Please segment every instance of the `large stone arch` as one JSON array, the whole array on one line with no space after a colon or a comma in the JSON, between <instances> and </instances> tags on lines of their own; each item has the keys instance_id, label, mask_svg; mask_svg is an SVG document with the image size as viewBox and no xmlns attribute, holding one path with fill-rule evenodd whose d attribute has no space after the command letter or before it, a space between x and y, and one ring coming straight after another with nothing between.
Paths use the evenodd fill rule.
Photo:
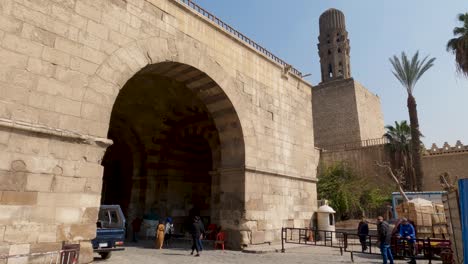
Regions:
<instances>
[{"instance_id":1,"label":"large stone arch","mask_svg":"<svg viewBox=\"0 0 468 264\"><path fill-rule=\"evenodd\" d=\"M111 118L112 109L120 90L133 76L154 74L173 79L178 82L184 83L204 104L208 110L215 124L219 139L220 147L214 154L220 158L211 172L218 195L212 198L219 223L229 234L230 242L237 247L241 244L240 229L245 213L245 145L242 127L241 108L243 98L240 94L236 81L215 61L209 56L208 52L194 41L188 38L178 40L157 37L136 41L116 51L99 67L86 90L83 102L83 113L91 113L88 117L103 124L101 131L95 131L103 137L107 132ZM93 97L98 92L106 98ZM101 105L96 104L101 101Z\"/></svg>"},{"instance_id":2,"label":"large stone arch","mask_svg":"<svg viewBox=\"0 0 468 264\"><path fill-rule=\"evenodd\" d=\"M210 57L208 51L197 42L187 37L182 40L159 37L153 37L146 39L135 41L117 50L104 61L91 78L91 82L85 89L82 110L84 117L101 123L100 128L93 132L104 138L107 134L112 108L120 90L130 78L139 72L153 72L161 62L165 66L158 70L167 72L155 72L173 78L179 81L186 81L193 82L193 84L187 84L204 91L203 95L200 99L205 102L209 111L214 114L214 118L219 134L222 147L221 152L222 159L221 166L224 169L240 168L245 166L245 156L244 139L242 127L245 118L242 118L242 110L243 99L234 78L225 71L222 66ZM200 80L184 80L187 73L196 75L198 71ZM211 79L211 82L204 83L205 87L196 87L197 84Z\"/></svg>"}]
</instances>

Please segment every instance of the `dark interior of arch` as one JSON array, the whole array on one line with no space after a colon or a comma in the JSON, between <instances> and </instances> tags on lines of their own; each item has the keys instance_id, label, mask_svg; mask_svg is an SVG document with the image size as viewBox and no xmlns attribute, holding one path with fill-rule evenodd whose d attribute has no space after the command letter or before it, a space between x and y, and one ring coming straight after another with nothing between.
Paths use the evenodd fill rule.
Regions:
<instances>
[{"instance_id":1,"label":"dark interior of arch","mask_svg":"<svg viewBox=\"0 0 468 264\"><path fill-rule=\"evenodd\" d=\"M163 74L182 66L170 66L164 65L157 71L141 71L131 78L121 90L117 98L112 112L108 136L115 143L107 150L102 163L104 167L102 204L119 204L130 223L136 217L152 220L164 219L169 216L173 218L176 232L183 232L191 216L200 215L206 224L216 221L218 216L216 209L219 202L219 193L218 180L213 178L213 172L220 163L221 151L219 135L213 119L205 104L193 90L188 88L189 83L177 80L169 74ZM206 75L199 71L193 72L185 68L179 68L177 76L185 75L192 80L202 82Z\"/></svg>"}]
</instances>

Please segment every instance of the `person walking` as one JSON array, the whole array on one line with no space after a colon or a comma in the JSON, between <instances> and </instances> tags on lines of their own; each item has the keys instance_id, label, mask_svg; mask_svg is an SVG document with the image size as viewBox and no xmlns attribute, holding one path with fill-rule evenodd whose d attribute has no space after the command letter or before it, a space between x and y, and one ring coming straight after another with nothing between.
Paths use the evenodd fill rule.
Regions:
<instances>
[{"instance_id":1,"label":"person walking","mask_svg":"<svg viewBox=\"0 0 468 264\"><path fill-rule=\"evenodd\" d=\"M156 248L158 249L162 249L163 245L165 232L165 228L164 221L161 221L157 227L156 234Z\"/></svg>"},{"instance_id":2,"label":"person walking","mask_svg":"<svg viewBox=\"0 0 468 264\"><path fill-rule=\"evenodd\" d=\"M132 241L136 243L138 242L138 235L141 229L142 220L141 218L137 216L132 222L131 225L132 225L132 229L133 237Z\"/></svg>"},{"instance_id":3,"label":"person walking","mask_svg":"<svg viewBox=\"0 0 468 264\"><path fill-rule=\"evenodd\" d=\"M359 222L358 227L358 234L360 243L362 247L362 252L365 252L367 249L367 239L369 232L368 224L366 219L364 218L366 217L362 217L362 220Z\"/></svg>"},{"instance_id":4,"label":"person walking","mask_svg":"<svg viewBox=\"0 0 468 264\"><path fill-rule=\"evenodd\" d=\"M394 264L394 261L390 246L391 244L391 238L392 236L390 228L387 222L384 221L382 216L377 217L377 227L380 245L380 248L383 260L383 264L387 264L387 260L388 262L389 260L390 264Z\"/></svg>"},{"instance_id":5,"label":"person walking","mask_svg":"<svg viewBox=\"0 0 468 264\"><path fill-rule=\"evenodd\" d=\"M195 216L192 224L191 231L192 239L193 239L191 255L193 255L195 249L197 253L194 257L199 257L200 253L203 249L202 247L202 243L201 239L205 231L204 228L203 224L201 221L200 217L196 216Z\"/></svg>"},{"instance_id":6,"label":"person walking","mask_svg":"<svg viewBox=\"0 0 468 264\"><path fill-rule=\"evenodd\" d=\"M167 217L166 221L165 230L164 239L164 243L168 248L169 246L171 237L174 232L174 228L173 226L172 219L171 217Z\"/></svg>"},{"instance_id":7,"label":"person walking","mask_svg":"<svg viewBox=\"0 0 468 264\"><path fill-rule=\"evenodd\" d=\"M414 227L406 218L402 218L402 220L399 229L399 234L398 238L408 242L409 246L409 254L411 259L408 263L412 264L416 264L416 260L415 258L416 252L416 248L415 244L416 240L416 236Z\"/></svg>"}]
</instances>

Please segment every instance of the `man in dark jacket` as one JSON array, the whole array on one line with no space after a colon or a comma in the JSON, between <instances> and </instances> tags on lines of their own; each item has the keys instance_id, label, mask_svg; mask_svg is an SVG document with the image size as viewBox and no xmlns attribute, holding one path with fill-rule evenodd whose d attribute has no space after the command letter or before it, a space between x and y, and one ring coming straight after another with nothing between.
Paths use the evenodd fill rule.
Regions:
<instances>
[{"instance_id":1,"label":"man in dark jacket","mask_svg":"<svg viewBox=\"0 0 468 264\"><path fill-rule=\"evenodd\" d=\"M377 227L380 245L381 252L383 259L383 264L387 264L387 260L389 260L390 264L394 264L394 262L390 246L391 244L391 240L392 234L389 225L384 221L382 216L377 217Z\"/></svg>"},{"instance_id":2,"label":"man in dark jacket","mask_svg":"<svg viewBox=\"0 0 468 264\"><path fill-rule=\"evenodd\" d=\"M362 252L365 252L367 249L367 239L369 232L368 224L365 218L366 217L363 217L358 226L358 234L359 238L362 248Z\"/></svg>"},{"instance_id":3,"label":"man in dark jacket","mask_svg":"<svg viewBox=\"0 0 468 264\"><path fill-rule=\"evenodd\" d=\"M205 231L204 226L199 216L195 216L193 220L193 221L191 229L191 233L193 241L191 254L192 256L195 249L197 253L195 256L198 257L200 256L200 251L202 251L202 243L201 238Z\"/></svg>"}]
</instances>

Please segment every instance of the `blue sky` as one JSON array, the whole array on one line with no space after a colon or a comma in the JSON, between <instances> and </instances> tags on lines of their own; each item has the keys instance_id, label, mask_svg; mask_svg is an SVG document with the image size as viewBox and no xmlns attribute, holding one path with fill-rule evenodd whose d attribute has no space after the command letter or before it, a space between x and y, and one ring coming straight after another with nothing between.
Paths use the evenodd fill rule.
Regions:
<instances>
[{"instance_id":1,"label":"blue sky","mask_svg":"<svg viewBox=\"0 0 468 264\"><path fill-rule=\"evenodd\" d=\"M451 0L447 1L433 0L352 0L238 0L234 1L222 0L196 0L197 3L304 73L313 73L306 79L314 85L320 82L319 58L317 53L318 19L321 13L329 8L336 8L344 11L351 45L351 71L354 78L380 97L386 125L391 124L396 120L408 120L405 91L392 74L388 58L403 51L412 54L418 49L421 55L429 55L436 58L435 65L419 80L414 93L417 101L421 131L424 135L423 141L428 148L434 142L440 146L446 141L453 145L457 139L468 145L468 80L455 72L454 56L445 50L446 43L452 36L453 27L461 25L456 20L457 13L468 12L468 0Z\"/></svg>"}]
</instances>

